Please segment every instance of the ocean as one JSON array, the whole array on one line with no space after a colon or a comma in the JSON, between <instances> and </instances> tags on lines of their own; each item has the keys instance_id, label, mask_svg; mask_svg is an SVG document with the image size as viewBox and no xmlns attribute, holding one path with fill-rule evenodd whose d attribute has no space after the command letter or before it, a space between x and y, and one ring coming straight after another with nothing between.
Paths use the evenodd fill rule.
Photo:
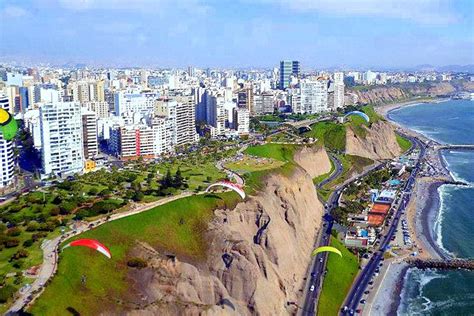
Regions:
<instances>
[{"instance_id":1,"label":"ocean","mask_svg":"<svg viewBox=\"0 0 474 316\"><path fill-rule=\"evenodd\" d=\"M433 229L438 247L451 256L461 258L474 258L474 150L468 151L455 150L443 152L443 156L451 173L455 179L466 182L468 186L443 185L437 190L440 197L440 206ZM402 315L474 315L474 271L445 271L409 269L405 277L404 287L401 293L401 302L397 312ZM466 100L452 100L444 102L412 105L392 111L389 115L391 119L436 141L449 144L474 144L474 101Z\"/></svg>"}]
</instances>

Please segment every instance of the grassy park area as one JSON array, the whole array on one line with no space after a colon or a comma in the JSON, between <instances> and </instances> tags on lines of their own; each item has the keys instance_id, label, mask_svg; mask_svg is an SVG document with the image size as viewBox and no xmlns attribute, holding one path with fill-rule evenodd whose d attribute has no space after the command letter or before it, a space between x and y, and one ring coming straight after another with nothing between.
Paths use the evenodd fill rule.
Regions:
<instances>
[{"instance_id":1,"label":"grassy park area","mask_svg":"<svg viewBox=\"0 0 474 316\"><path fill-rule=\"evenodd\" d=\"M345 151L346 131L344 125L333 122L327 121L322 121L324 122L319 122L311 126L311 131L306 132L302 135L305 137L309 137L317 139L321 143L330 151Z\"/></svg>"},{"instance_id":2,"label":"grassy park area","mask_svg":"<svg viewBox=\"0 0 474 316\"><path fill-rule=\"evenodd\" d=\"M353 254L338 240L331 236L331 240L330 245L338 249L342 252L342 258L336 254L332 253L329 254L327 264L327 274L324 279L322 289L318 303L317 310L318 315L338 315L341 306L358 271L358 265L357 257Z\"/></svg>"},{"instance_id":3,"label":"grassy park area","mask_svg":"<svg viewBox=\"0 0 474 316\"><path fill-rule=\"evenodd\" d=\"M94 238L108 246L112 254L112 259L108 259L98 252L82 247L74 247L68 248L60 254L60 262L57 274L30 311L35 315L64 315L68 313L67 308L71 307L82 315L93 315L105 310L114 311L122 310L128 303L126 299L131 286L127 281L127 274L131 268L126 264L137 255L132 250L140 243L145 243L157 250L166 249L166 253L172 253L177 256L180 261L199 261L205 258L207 250L207 241L205 237L207 226L213 215L213 210L217 208L233 208L238 201L238 196L234 191L221 194L203 194L180 199L157 207L152 210L111 222L82 234L75 238ZM82 276L86 277L86 282L82 283Z\"/></svg>"},{"instance_id":4,"label":"grassy park area","mask_svg":"<svg viewBox=\"0 0 474 316\"><path fill-rule=\"evenodd\" d=\"M397 142L399 145L402 151L403 152L404 152L408 151L411 147L412 144L411 141L397 134L396 137Z\"/></svg>"},{"instance_id":5,"label":"grassy park area","mask_svg":"<svg viewBox=\"0 0 474 316\"><path fill-rule=\"evenodd\" d=\"M226 164L225 167L234 171L240 174L243 174L251 172L266 170L278 168L284 164L284 162L270 158L260 157L262 158L245 155L242 159L231 162Z\"/></svg>"}]
</instances>

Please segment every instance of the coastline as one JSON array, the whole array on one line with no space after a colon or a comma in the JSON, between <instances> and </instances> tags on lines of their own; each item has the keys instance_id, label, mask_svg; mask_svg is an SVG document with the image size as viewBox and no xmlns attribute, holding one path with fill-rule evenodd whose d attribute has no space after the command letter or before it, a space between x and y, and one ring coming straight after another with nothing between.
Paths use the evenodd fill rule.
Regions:
<instances>
[{"instance_id":1,"label":"coastline","mask_svg":"<svg viewBox=\"0 0 474 316\"><path fill-rule=\"evenodd\" d=\"M424 259L445 259L449 257L440 247L435 239L434 232L434 225L441 207L441 203L438 188L454 180L442 155L441 151L432 151L424 157L440 172L435 176L427 176L416 179L412 198L409 203L406 215L409 233L412 238L414 250L418 252L418 257ZM382 290L375 295L373 302L374 311L381 311L385 314L390 315L396 315L401 301L401 293L404 286L405 276L409 269L407 264L391 262L389 269L392 269L394 275L391 277L386 277L379 286L390 290ZM436 100L415 100L392 104L383 105L375 107L376 112L381 115L388 121L396 126L398 130L407 135L416 137L427 143L436 143L436 141L420 133L398 123L394 121L390 118L390 112L404 107L411 106L422 103L436 103L443 102L444 99ZM376 315L371 310L368 315Z\"/></svg>"}]
</instances>

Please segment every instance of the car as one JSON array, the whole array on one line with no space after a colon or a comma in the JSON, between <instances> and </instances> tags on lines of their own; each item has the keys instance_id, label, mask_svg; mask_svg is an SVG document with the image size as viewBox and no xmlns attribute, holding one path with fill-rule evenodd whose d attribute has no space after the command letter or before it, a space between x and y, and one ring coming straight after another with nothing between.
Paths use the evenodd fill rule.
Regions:
<instances>
[{"instance_id":1,"label":"car","mask_svg":"<svg viewBox=\"0 0 474 316\"><path fill-rule=\"evenodd\" d=\"M369 294L370 292L371 291L367 290L363 293L365 294Z\"/></svg>"},{"instance_id":2,"label":"car","mask_svg":"<svg viewBox=\"0 0 474 316\"><path fill-rule=\"evenodd\" d=\"M366 302L365 298L364 300L363 298L360 302L360 304L365 304Z\"/></svg>"},{"instance_id":3,"label":"car","mask_svg":"<svg viewBox=\"0 0 474 316\"><path fill-rule=\"evenodd\" d=\"M372 285L375 283L372 281L371 281L367 284Z\"/></svg>"},{"instance_id":4,"label":"car","mask_svg":"<svg viewBox=\"0 0 474 316\"><path fill-rule=\"evenodd\" d=\"M315 289L315 286L313 285L311 285L310 290L312 293Z\"/></svg>"},{"instance_id":5,"label":"car","mask_svg":"<svg viewBox=\"0 0 474 316\"><path fill-rule=\"evenodd\" d=\"M323 258L320 258L319 262L322 263L323 262Z\"/></svg>"}]
</instances>

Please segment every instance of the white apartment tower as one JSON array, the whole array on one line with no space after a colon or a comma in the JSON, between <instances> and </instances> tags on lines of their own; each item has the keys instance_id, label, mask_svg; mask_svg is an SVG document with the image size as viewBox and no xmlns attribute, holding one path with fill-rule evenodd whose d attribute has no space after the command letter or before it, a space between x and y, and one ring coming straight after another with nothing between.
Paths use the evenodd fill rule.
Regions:
<instances>
[{"instance_id":1,"label":"white apartment tower","mask_svg":"<svg viewBox=\"0 0 474 316\"><path fill-rule=\"evenodd\" d=\"M79 102L54 102L56 103L43 104L40 108L40 123L42 150L42 163L43 173L47 175L53 174L62 176L82 171L84 157L83 148L81 108Z\"/></svg>"},{"instance_id":2,"label":"white apartment tower","mask_svg":"<svg viewBox=\"0 0 474 316\"><path fill-rule=\"evenodd\" d=\"M344 106L344 73L340 72L335 72L334 75L334 109L340 108Z\"/></svg>"},{"instance_id":3,"label":"white apartment tower","mask_svg":"<svg viewBox=\"0 0 474 316\"><path fill-rule=\"evenodd\" d=\"M195 114L195 105L193 96L177 96L173 98L177 101L176 110L177 136L177 146L187 144L194 143L196 139Z\"/></svg>"},{"instance_id":4,"label":"white apartment tower","mask_svg":"<svg viewBox=\"0 0 474 316\"><path fill-rule=\"evenodd\" d=\"M13 145L12 141L8 141L4 139L0 133L0 189L11 185L14 179L14 162ZM7 97L3 95L0 95L0 107L10 112L9 101Z\"/></svg>"},{"instance_id":5,"label":"white apartment tower","mask_svg":"<svg viewBox=\"0 0 474 316\"><path fill-rule=\"evenodd\" d=\"M301 100L301 105L299 113L306 113L311 114L324 112L328 111L328 80L319 78L315 80L310 79L306 79L301 82L300 90Z\"/></svg>"}]
</instances>

